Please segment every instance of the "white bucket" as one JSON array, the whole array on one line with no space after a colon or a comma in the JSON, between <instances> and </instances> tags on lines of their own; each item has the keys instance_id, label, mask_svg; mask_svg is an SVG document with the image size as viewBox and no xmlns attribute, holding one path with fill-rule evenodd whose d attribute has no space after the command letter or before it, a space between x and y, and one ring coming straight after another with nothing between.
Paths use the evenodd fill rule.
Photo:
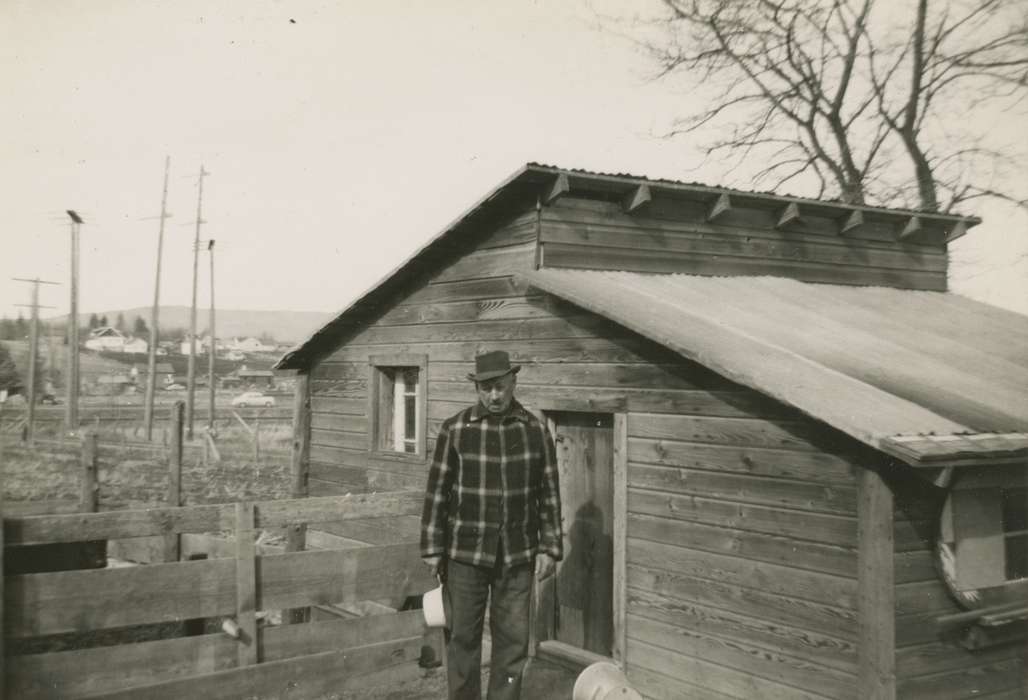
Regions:
<instances>
[{"instance_id":1,"label":"white bucket","mask_svg":"<svg viewBox=\"0 0 1028 700\"><path fill-rule=\"evenodd\" d=\"M443 596L444 592L442 583L439 586L427 592L423 596L422 607L424 620L427 626L433 628L445 628L447 625Z\"/></svg>"},{"instance_id":2,"label":"white bucket","mask_svg":"<svg viewBox=\"0 0 1028 700\"><path fill-rule=\"evenodd\" d=\"M576 680L572 695L573 700L642 700L641 695L630 686L624 673L615 664L608 662L596 662L585 668Z\"/></svg>"}]
</instances>

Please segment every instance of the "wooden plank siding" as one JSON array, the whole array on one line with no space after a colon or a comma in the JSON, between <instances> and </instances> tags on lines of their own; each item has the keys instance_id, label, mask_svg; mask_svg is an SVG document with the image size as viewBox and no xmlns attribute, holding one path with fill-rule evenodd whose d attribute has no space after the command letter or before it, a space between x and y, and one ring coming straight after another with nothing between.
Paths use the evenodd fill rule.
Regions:
<instances>
[{"instance_id":1,"label":"wooden plank siding","mask_svg":"<svg viewBox=\"0 0 1028 700\"><path fill-rule=\"evenodd\" d=\"M239 642L220 632L203 635L55 652L14 656L9 659L10 673L6 681L11 697L49 699L80 697L190 677L196 675L235 668ZM422 636L423 622L420 610L391 614L282 626L263 626L258 629L259 642L264 662L273 662L322 652L328 649L345 649L392 640L405 640ZM150 697L146 692L139 692L138 697Z\"/></svg>"},{"instance_id":2,"label":"wooden plank siding","mask_svg":"<svg viewBox=\"0 0 1028 700\"><path fill-rule=\"evenodd\" d=\"M701 203L656 198L642 215L625 213L618 203L566 197L543 209L540 241L542 266L625 271L711 275L777 275L810 282L862 285L878 285L940 291L946 290L946 249L938 244L901 242L887 225L870 222L844 239L838 235L838 222L805 216L784 230L775 227L776 221L767 211L731 209L711 223Z\"/></svg>"},{"instance_id":3,"label":"wooden plank siding","mask_svg":"<svg viewBox=\"0 0 1028 700\"><path fill-rule=\"evenodd\" d=\"M534 267L535 209L511 216L508 224L480 233L464 252L454 250L452 262L418 281L394 304L382 308L376 319L360 327L311 370L311 493L322 494L423 487L428 462L368 453L367 446L368 359L371 355L428 354L428 452L434 450L434 439L443 420L474 401L474 392L465 377L476 353L485 348L506 347L517 361L532 367L519 376L519 398L529 406L577 391L600 410L611 402L626 400L640 410L697 412L729 417L743 415L754 405L772 405L698 366L682 362L679 356L616 325L555 298L530 292L511 273Z\"/></svg>"},{"instance_id":4,"label":"wooden plank siding","mask_svg":"<svg viewBox=\"0 0 1028 700\"><path fill-rule=\"evenodd\" d=\"M203 617L236 614L235 560L229 559L212 559L145 566L8 576L3 593L9 639ZM432 580L418 558L417 543L342 550L324 550L265 555L256 559L255 568L259 584L255 604L257 610L272 610L316 604L332 604L348 600L381 600L399 608L408 596L420 594L432 587Z\"/></svg>"},{"instance_id":5,"label":"wooden plank siding","mask_svg":"<svg viewBox=\"0 0 1028 700\"><path fill-rule=\"evenodd\" d=\"M755 406L748 414L729 417L632 412L629 416L627 591L629 674L640 668L644 689L661 678L671 678L698 697L856 697L856 474L858 456L832 450L833 436L808 419L776 409L765 413Z\"/></svg>"},{"instance_id":6,"label":"wooden plank siding","mask_svg":"<svg viewBox=\"0 0 1028 700\"><path fill-rule=\"evenodd\" d=\"M897 697L954 700L970 698L1023 697L1028 693L1028 645L1022 640L972 651L961 646L959 633L941 631L935 621L940 616L960 612L961 608L953 601L937 572L933 558L934 536L943 492L927 483L897 475L891 483L895 496L894 512L898 527L903 526L908 534L905 543L895 542L893 554L895 577L895 664Z\"/></svg>"},{"instance_id":7,"label":"wooden plank siding","mask_svg":"<svg viewBox=\"0 0 1028 700\"><path fill-rule=\"evenodd\" d=\"M415 280L400 298L381 308L377 318L355 329L312 370L311 488L377 489L384 483L423 490L428 462L371 455L366 448L368 356L419 353L428 355L427 400L429 454L442 421L475 401L467 375L479 350L503 348L522 366L516 396L530 408L573 400L595 412L623 412L626 422L625 664L629 676L648 697L750 698L857 697L857 481L865 455L856 442L781 404L734 383L608 320L523 286L511 274L534 267L534 253L521 222L508 230L482 232L490 247L470 245L462 258L425 280ZM798 269L832 270L844 264L883 283L875 269L931 287L945 277L944 248L894 243L874 225L842 241L817 220L785 233L751 223L752 252L809 246L809 259L788 259ZM559 229L563 237L585 222L584 246L608 219L621 217L619 237L635 227L640 246L676 237L695 242L723 224L674 224L661 204L642 217L611 213L611 205L565 197L543 210L543 240ZM922 534L909 520L897 519L894 539L905 560L896 567L905 577L919 576L925 565L915 554Z\"/></svg>"}]
</instances>

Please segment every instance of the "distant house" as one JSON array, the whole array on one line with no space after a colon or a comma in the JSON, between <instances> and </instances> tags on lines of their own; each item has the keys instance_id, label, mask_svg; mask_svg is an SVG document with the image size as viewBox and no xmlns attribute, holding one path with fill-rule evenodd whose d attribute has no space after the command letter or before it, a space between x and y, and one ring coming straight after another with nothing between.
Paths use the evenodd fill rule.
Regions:
<instances>
[{"instance_id":1,"label":"distant house","mask_svg":"<svg viewBox=\"0 0 1028 700\"><path fill-rule=\"evenodd\" d=\"M148 350L148 343L144 340L140 338L132 338L126 340L121 349L121 352L128 353L145 354Z\"/></svg>"},{"instance_id":2,"label":"distant house","mask_svg":"<svg viewBox=\"0 0 1028 700\"><path fill-rule=\"evenodd\" d=\"M99 351L120 351L128 338L115 328L107 326L91 329L89 338L85 341L85 347L90 350Z\"/></svg>"},{"instance_id":3,"label":"distant house","mask_svg":"<svg viewBox=\"0 0 1028 700\"><path fill-rule=\"evenodd\" d=\"M244 339L234 339L230 346L231 350L247 353L264 352L275 352L275 346L271 345L266 345L259 340L253 337L248 337Z\"/></svg>"},{"instance_id":4,"label":"distant house","mask_svg":"<svg viewBox=\"0 0 1028 700\"><path fill-rule=\"evenodd\" d=\"M211 343L210 336L208 335L196 338L196 351L198 355L202 354L206 354L209 350ZM191 352L191 344L188 336L179 343L180 350L180 354L188 356Z\"/></svg>"},{"instance_id":5,"label":"distant house","mask_svg":"<svg viewBox=\"0 0 1028 700\"><path fill-rule=\"evenodd\" d=\"M129 353L146 353L148 349L148 343L143 339L130 337L113 327L106 326L93 329L90 333L90 338L86 340L85 347L90 350L98 351Z\"/></svg>"}]
</instances>

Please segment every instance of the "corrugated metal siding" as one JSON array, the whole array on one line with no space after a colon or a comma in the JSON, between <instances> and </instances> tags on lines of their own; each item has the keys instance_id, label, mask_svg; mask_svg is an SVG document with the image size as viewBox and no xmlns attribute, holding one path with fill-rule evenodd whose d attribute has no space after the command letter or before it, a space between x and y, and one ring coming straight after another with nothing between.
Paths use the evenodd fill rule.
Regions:
<instances>
[{"instance_id":1,"label":"corrugated metal siding","mask_svg":"<svg viewBox=\"0 0 1028 700\"><path fill-rule=\"evenodd\" d=\"M776 277L711 278L686 275L644 275L635 273L561 270L538 270L524 275L532 284L616 321L740 382L792 405L878 448L886 436L1028 432L1028 317L945 293L804 283Z\"/></svg>"}]
</instances>

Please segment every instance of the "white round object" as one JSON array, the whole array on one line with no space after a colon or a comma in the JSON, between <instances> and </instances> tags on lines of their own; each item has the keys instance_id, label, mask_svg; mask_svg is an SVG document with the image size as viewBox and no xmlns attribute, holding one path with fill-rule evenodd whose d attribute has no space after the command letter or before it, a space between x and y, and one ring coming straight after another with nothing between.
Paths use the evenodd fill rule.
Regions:
<instances>
[{"instance_id":1,"label":"white round object","mask_svg":"<svg viewBox=\"0 0 1028 700\"><path fill-rule=\"evenodd\" d=\"M573 700L642 700L641 695L629 685L626 676L615 664L608 662L596 662L585 668L576 680L572 695Z\"/></svg>"},{"instance_id":2,"label":"white round object","mask_svg":"<svg viewBox=\"0 0 1028 700\"><path fill-rule=\"evenodd\" d=\"M433 628L445 628L447 624L443 599L443 585L439 586L427 592L423 595L422 608L426 625Z\"/></svg>"}]
</instances>

